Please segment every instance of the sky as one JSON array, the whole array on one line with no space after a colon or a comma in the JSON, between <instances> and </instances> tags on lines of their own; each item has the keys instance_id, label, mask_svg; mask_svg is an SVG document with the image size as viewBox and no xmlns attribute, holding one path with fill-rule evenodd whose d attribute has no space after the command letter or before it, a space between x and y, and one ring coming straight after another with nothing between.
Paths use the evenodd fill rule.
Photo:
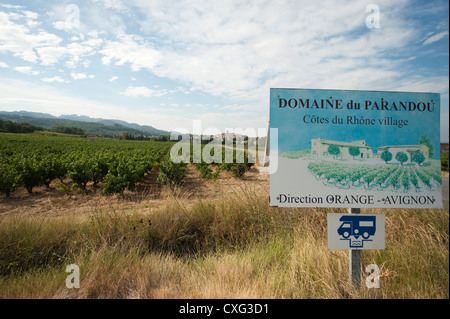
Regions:
<instances>
[{"instance_id":1,"label":"sky","mask_svg":"<svg viewBox=\"0 0 450 319\"><path fill-rule=\"evenodd\" d=\"M39 1L0 0L0 110L9 111L22 110L49 113L54 115L73 114L110 119L119 119L170 131L182 128L192 131L195 121L200 120L203 133L212 127L223 131L235 128L266 128L269 117L270 88L292 88L432 92L441 94L441 142L449 142L449 6L447 0L419 1L413 0L325 1L193 0L128 0Z\"/></svg>"}]
</instances>

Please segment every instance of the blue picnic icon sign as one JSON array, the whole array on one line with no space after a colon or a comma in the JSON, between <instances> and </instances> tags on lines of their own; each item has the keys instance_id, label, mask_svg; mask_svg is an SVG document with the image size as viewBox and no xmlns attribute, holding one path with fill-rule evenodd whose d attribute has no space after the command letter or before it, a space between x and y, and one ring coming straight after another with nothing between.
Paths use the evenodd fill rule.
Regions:
<instances>
[{"instance_id":1,"label":"blue picnic icon sign","mask_svg":"<svg viewBox=\"0 0 450 319\"><path fill-rule=\"evenodd\" d=\"M384 249L385 241L385 219L383 214L336 214L332 213L328 215L328 245L330 249Z\"/></svg>"}]
</instances>

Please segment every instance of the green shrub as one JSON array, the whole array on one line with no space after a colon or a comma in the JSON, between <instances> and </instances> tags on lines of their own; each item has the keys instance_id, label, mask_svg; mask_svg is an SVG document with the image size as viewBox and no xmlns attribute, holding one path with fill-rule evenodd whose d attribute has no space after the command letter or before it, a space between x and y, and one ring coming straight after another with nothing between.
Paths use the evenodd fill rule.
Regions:
<instances>
[{"instance_id":1,"label":"green shrub","mask_svg":"<svg viewBox=\"0 0 450 319\"><path fill-rule=\"evenodd\" d=\"M7 198L9 198L11 193L15 191L19 186L21 181L20 176L16 169L12 166L7 164L0 164L0 192L4 193L5 194Z\"/></svg>"},{"instance_id":2,"label":"green shrub","mask_svg":"<svg viewBox=\"0 0 450 319\"><path fill-rule=\"evenodd\" d=\"M203 162L201 163L196 163L195 166L197 170L198 170L200 174L199 176L202 178L206 179L210 179L212 175L212 170L207 163Z\"/></svg>"},{"instance_id":3,"label":"green shrub","mask_svg":"<svg viewBox=\"0 0 450 319\"><path fill-rule=\"evenodd\" d=\"M225 162L225 158L222 164L220 168L231 172L233 177L240 178L254 165L249 158L249 157L248 153L238 150L234 150L233 153L233 162L229 163ZM242 161L243 158L243 163Z\"/></svg>"},{"instance_id":4,"label":"green shrub","mask_svg":"<svg viewBox=\"0 0 450 319\"><path fill-rule=\"evenodd\" d=\"M19 161L17 165L19 173L21 177L22 181L28 191L31 195L33 187L41 186L44 181L43 171L43 167L39 159L33 156L31 157L22 157Z\"/></svg>"},{"instance_id":5,"label":"green shrub","mask_svg":"<svg viewBox=\"0 0 450 319\"><path fill-rule=\"evenodd\" d=\"M230 166L230 172L231 172L233 177L235 177L239 178L243 176L248 169L247 165L244 163L235 163Z\"/></svg>"},{"instance_id":6,"label":"green shrub","mask_svg":"<svg viewBox=\"0 0 450 319\"><path fill-rule=\"evenodd\" d=\"M449 170L449 153L441 153L441 170L444 171L448 172Z\"/></svg>"},{"instance_id":7,"label":"green shrub","mask_svg":"<svg viewBox=\"0 0 450 319\"><path fill-rule=\"evenodd\" d=\"M88 183L91 178L91 173L89 165L87 160L85 159L79 159L72 163L70 170L68 175L73 181L79 185L82 190L86 190L87 183Z\"/></svg>"},{"instance_id":8,"label":"green shrub","mask_svg":"<svg viewBox=\"0 0 450 319\"><path fill-rule=\"evenodd\" d=\"M173 163L170 159L170 157L166 157L158 166L160 171L157 180L163 185L167 185L171 187L181 184L182 180L186 177L185 172L187 168L187 164L183 163L184 162L178 163Z\"/></svg>"},{"instance_id":9,"label":"green shrub","mask_svg":"<svg viewBox=\"0 0 450 319\"><path fill-rule=\"evenodd\" d=\"M70 187L66 186L66 185L59 181L57 181L58 186L56 187L56 191L57 190L62 193L68 193L73 192L78 188L78 184L77 183L73 183Z\"/></svg>"},{"instance_id":10,"label":"green shrub","mask_svg":"<svg viewBox=\"0 0 450 319\"><path fill-rule=\"evenodd\" d=\"M127 189L131 191L135 191L136 183L140 182L143 178L147 169L147 166L137 161L121 159L114 163L109 167L109 171L106 177L106 181L103 188L103 193L108 195L112 194L117 193L123 194L124 190Z\"/></svg>"}]
</instances>

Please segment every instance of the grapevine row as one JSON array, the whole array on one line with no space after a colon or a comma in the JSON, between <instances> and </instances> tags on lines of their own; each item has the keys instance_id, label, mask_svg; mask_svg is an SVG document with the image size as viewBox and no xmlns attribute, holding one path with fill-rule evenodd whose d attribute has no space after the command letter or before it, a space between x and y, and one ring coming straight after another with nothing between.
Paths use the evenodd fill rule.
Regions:
<instances>
[{"instance_id":1,"label":"grapevine row","mask_svg":"<svg viewBox=\"0 0 450 319\"><path fill-rule=\"evenodd\" d=\"M0 192L9 197L17 188L24 186L30 194L34 188L43 185L49 186L52 181L58 181L58 188L66 191L77 187L85 191L88 183L92 182L94 187L98 187L98 183L103 183L103 194L123 193L125 190L134 191L137 183L142 181L145 175L156 166L159 170L158 183L172 187L178 184L184 179L187 165L183 163L174 163L170 160L169 151L174 142L122 141L117 141L106 139L95 141L79 138L59 136L0 134ZM202 162L195 165L202 178L217 178L221 170L230 171L234 177L241 177L253 165L247 153L241 150L225 150L217 163L212 164L216 167L214 174L208 164ZM70 188L63 184L64 178L69 178L74 182ZM233 163L225 163L232 157Z\"/></svg>"},{"instance_id":2,"label":"grapevine row","mask_svg":"<svg viewBox=\"0 0 450 319\"><path fill-rule=\"evenodd\" d=\"M0 154L0 191L8 197L20 186L24 186L30 194L34 188L43 185L49 186L52 180L59 180L60 187L65 187L62 183L66 177L71 178L75 185L85 191L88 183L92 181L95 188L102 181L104 194L123 193L125 189L134 191L137 183L143 180L145 174L155 166L159 165L168 152L173 143L158 142L114 141L108 140L94 141L78 138L56 137L29 135L1 135Z\"/></svg>"},{"instance_id":3,"label":"grapevine row","mask_svg":"<svg viewBox=\"0 0 450 319\"><path fill-rule=\"evenodd\" d=\"M415 190L419 191L421 187L421 183L430 189L433 187L431 180L439 184L441 183L441 177L440 172L435 166L431 165L426 167L422 166L408 166L364 165L340 164L325 162L310 162L307 169L318 179L325 183L335 185L341 188L348 188L362 185L366 188L378 187L379 190L386 189L390 187L395 190L400 189L407 191L413 186Z\"/></svg>"}]
</instances>

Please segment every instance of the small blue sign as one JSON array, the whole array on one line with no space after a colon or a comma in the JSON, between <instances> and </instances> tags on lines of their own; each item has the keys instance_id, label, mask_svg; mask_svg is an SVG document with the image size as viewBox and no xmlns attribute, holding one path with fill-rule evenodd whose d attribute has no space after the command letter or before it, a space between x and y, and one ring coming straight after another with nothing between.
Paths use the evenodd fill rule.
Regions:
<instances>
[{"instance_id":1,"label":"small blue sign","mask_svg":"<svg viewBox=\"0 0 450 319\"><path fill-rule=\"evenodd\" d=\"M331 249L384 249L385 241L385 219L383 214L332 214L328 214L328 247Z\"/></svg>"},{"instance_id":2,"label":"small blue sign","mask_svg":"<svg viewBox=\"0 0 450 319\"><path fill-rule=\"evenodd\" d=\"M361 248L364 246L364 242L368 241L372 241L371 236L375 235L376 229L376 216L352 215L343 216L338 220L343 223L340 226L337 231L342 238L339 240L347 240L349 243L349 247L352 248L356 247Z\"/></svg>"}]
</instances>

